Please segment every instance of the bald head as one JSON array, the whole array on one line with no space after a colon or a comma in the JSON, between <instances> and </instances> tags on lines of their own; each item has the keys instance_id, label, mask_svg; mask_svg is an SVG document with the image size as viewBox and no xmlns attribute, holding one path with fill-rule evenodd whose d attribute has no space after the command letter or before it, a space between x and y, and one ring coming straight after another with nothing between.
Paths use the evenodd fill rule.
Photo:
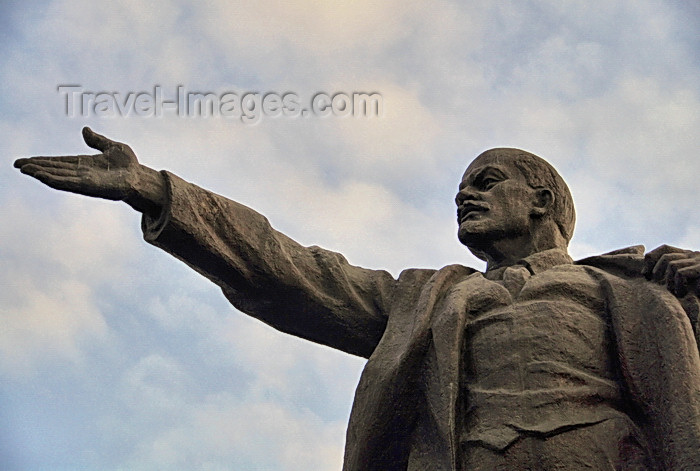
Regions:
<instances>
[{"instance_id":1,"label":"bald head","mask_svg":"<svg viewBox=\"0 0 700 471\"><path fill-rule=\"evenodd\" d=\"M479 155L469 166L465 172L465 176L473 170L489 163L494 163L498 165L512 166L518 169L529 186L535 189L545 188L550 190L554 198L550 215L561 233L562 237L568 242L573 234L575 223L575 212L572 197L567 185L555 169L543 159L533 154L523 150L512 148L495 148L486 151Z\"/></svg>"}]
</instances>

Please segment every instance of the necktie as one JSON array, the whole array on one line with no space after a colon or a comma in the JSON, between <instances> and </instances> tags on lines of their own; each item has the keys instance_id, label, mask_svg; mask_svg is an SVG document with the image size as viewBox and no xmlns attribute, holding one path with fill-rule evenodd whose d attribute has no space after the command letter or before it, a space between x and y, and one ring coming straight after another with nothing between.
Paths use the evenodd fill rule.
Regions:
<instances>
[{"instance_id":1,"label":"necktie","mask_svg":"<svg viewBox=\"0 0 700 471\"><path fill-rule=\"evenodd\" d=\"M515 299L522 289L522 288L531 275L530 271L524 265L512 265L514 266L507 267L503 273L503 279L502 281L504 286Z\"/></svg>"}]
</instances>

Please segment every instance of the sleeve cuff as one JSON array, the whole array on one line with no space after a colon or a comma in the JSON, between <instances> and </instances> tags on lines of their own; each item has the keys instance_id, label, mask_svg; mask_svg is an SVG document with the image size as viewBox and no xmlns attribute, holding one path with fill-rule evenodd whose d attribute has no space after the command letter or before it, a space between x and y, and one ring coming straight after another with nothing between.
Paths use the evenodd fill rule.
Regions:
<instances>
[{"instance_id":1,"label":"sleeve cuff","mask_svg":"<svg viewBox=\"0 0 700 471\"><path fill-rule=\"evenodd\" d=\"M142 215L141 224L144 240L151 242L157 240L164 229L169 223L171 218L172 200L172 179L173 175L163 169L160 173L162 174L166 183L166 203L161 210L160 214L155 218L145 214Z\"/></svg>"}]
</instances>

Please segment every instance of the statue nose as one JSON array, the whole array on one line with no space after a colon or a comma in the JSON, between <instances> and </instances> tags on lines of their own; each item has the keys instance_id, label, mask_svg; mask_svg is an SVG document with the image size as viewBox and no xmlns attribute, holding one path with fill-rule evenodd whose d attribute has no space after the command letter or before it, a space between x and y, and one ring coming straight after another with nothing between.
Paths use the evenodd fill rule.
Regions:
<instances>
[{"instance_id":1,"label":"statue nose","mask_svg":"<svg viewBox=\"0 0 700 471\"><path fill-rule=\"evenodd\" d=\"M476 188L469 186L471 187L466 187L460 190L458 194L458 198L459 204L463 204L469 201L478 201L483 200L480 193Z\"/></svg>"}]
</instances>

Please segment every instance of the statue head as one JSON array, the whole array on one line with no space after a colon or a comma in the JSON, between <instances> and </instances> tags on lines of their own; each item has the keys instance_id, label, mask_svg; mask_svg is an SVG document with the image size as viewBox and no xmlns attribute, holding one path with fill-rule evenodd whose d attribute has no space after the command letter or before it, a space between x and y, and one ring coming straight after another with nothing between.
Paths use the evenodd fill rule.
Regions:
<instances>
[{"instance_id":1,"label":"statue head","mask_svg":"<svg viewBox=\"0 0 700 471\"><path fill-rule=\"evenodd\" d=\"M496 265L552 248L566 249L575 225L575 214L572 197L566 184L556 170L542 158L523 150L508 148L497 148L483 152L469 166L465 172L456 199L458 207L459 240L477 256L492 265Z\"/></svg>"}]
</instances>

